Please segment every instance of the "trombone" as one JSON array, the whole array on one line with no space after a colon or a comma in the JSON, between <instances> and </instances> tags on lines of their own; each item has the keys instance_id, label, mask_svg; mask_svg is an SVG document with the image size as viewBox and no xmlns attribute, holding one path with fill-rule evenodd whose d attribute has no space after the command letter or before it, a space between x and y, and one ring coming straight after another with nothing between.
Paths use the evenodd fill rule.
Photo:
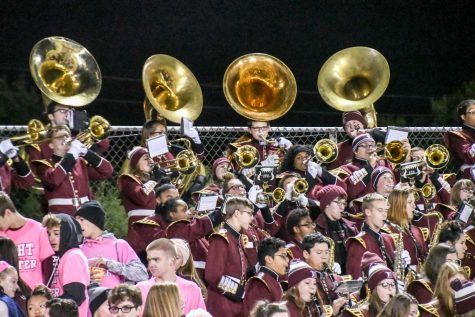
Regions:
<instances>
[{"instance_id":1,"label":"trombone","mask_svg":"<svg viewBox=\"0 0 475 317\"><path fill-rule=\"evenodd\" d=\"M383 155L382 156L378 156L379 159L385 159L392 163L397 164L403 163L406 159L408 154L408 150L403 147L403 143L400 141L391 141L383 147L376 148L376 152L383 151L384 151Z\"/></svg>"},{"instance_id":2,"label":"trombone","mask_svg":"<svg viewBox=\"0 0 475 317\"><path fill-rule=\"evenodd\" d=\"M314 158L316 158L319 164L327 164L332 162L335 161L338 156L338 149L337 144L333 141L329 139L322 139L317 142L313 148L314 155L310 160Z\"/></svg>"},{"instance_id":3,"label":"trombone","mask_svg":"<svg viewBox=\"0 0 475 317\"><path fill-rule=\"evenodd\" d=\"M48 132L48 130L42 122L37 119L33 119L28 122L27 130L26 134L16 136L9 138L12 143L13 144L18 147L21 147L29 145L36 144L40 143L45 140Z\"/></svg>"},{"instance_id":4,"label":"trombone","mask_svg":"<svg viewBox=\"0 0 475 317\"><path fill-rule=\"evenodd\" d=\"M256 148L250 145L241 145L243 146L238 146L236 150L233 154L235 160L238 165L243 168L251 168L258 164L260 160L260 156L259 153Z\"/></svg>"},{"instance_id":5,"label":"trombone","mask_svg":"<svg viewBox=\"0 0 475 317\"><path fill-rule=\"evenodd\" d=\"M176 143L181 142L185 143L186 148L178 153L174 159L164 161L157 163L159 167L163 169L167 172L172 172L176 171L182 174L190 174L195 171L199 163L197 158L195 154L191 149L191 143L188 139L181 138L172 142Z\"/></svg>"},{"instance_id":6,"label":"trombone","mask_svg":"<svg viewBox=\"0 0 475 317\"><path fill-rule=\"evenodd\" d=\"M437 191L434 185L429 183L425 183L421 188L413 188L415 199L417 202L420 198L421 195L426 201L428 201L434 198L436 194Z\"/></svg>"}]
</instances>

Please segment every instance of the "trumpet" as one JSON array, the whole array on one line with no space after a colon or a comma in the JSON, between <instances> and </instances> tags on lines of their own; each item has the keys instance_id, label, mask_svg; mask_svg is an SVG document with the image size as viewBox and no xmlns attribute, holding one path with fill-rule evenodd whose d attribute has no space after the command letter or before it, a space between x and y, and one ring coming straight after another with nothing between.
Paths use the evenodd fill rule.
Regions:
<instances>
[{"instance_id":1,"label":"trumpet","mask_svg":"<svg viewBox=\"0 0 475 317\"><path fill-rule=\"evenodd\" d=\"M428 167L432 168L433 169L440 169L445 167L448 163L450 158L450 154L448 150L445 146L439 144L435 144L430 146L425 150L424 155L424 161Z\"/></svg>"},{"instance_id":2,"label":"trumpet","mask_svg":"<svg viewBox=\"0 0 475 317\"><path fill-rule=\"evenodd\" d=\"M421 194L423 198L428 201L434 198L436 194L437 191L434 185L432 184L427 183L422 186L422 188L414 188L414 193L415 199L417 202L420 198L420 196Z\"/></svg>"},{"instance_id":3,"label":"trumpet","mask_svg":"<svg viewBox=\"0 0 475 317\"><path fill-rule=\"evenodd\" d=\"M259 160L260 162L260 157L258 152L256 148L250 145L245 145L237 147L237 148L233 155L235 160L240 167L245 168L251 168L258 164Z\"/></svg>"},{"instance_id":4,"label":"trumpet","mask_svg":"<svg viewBox=\"0 0 475 317\"><path fill-rule=\"evenodd\" d=\"M27 133L22 135L15 136L10 138L10 140L15 146L20 147L29 145L33 144L37 144L45 140L48 132L48 130L42 122L37 119L33 119L28 122Z\"/></svg>"},{"instance_id":5,"label":"trumpet","mask_svg":"<svg viewBox=\"0 0 475 317\"><path fill-rule=\"evenodd\" d=\"M314 155L311 159L316 158L319 163L325 163L327 164L332 162L335 161L338 155L338 149L337 144L333 141L329 139L322 139L317 142L313 148Z\"/></svg>"},{"instance_id":6,"label":"trumpet","mask_svg":"<svg viewBox=\"0 0 475 317\"><path fill-rule=\"evenodd\" d=\"M269 199L269 196L277 204L281 202L285 199L285 190L279 187L277 187L271 192L259 192L256 198L256 203L259 204L267 204Z\"/></svg>"},{"instance_id":7,"label":"trumpet","mask_svg":"<svg viewBox=\"0 0 475 317\"><path fill-rule=\"evenodd\" d=\"M309 185L305 178L298 178L294 183L292 187L294 193L299 194L306 193L309 187Z\"/></svg>"},{"instance_id":8,"label":"trumpet","mask_svg":"<svg viewBox=\"0 0 475 317\"><path fill-rule=\"evenodd\" d=\"M376 152L383 151L385 152L382 156L378 156L379 159L385 159L392 163L397 164L399 164L405 161L409 152L403 147L403 143L400 141L391 141L383 147L378 147L376 151Z\"/></svg>"},{"instance_id":9,"label":"trumpet","mask_svg":"<svg viewBox=\"0 0 475 317\"><path fill-rule=\"evenodd\" d=\"M176 171L182 174L190 174L194 172L198 165L198 160L195 154L191 149L191 142L187 139L181 138L174 141L174 143L180 142L184 142L187 148L183 150L176 155L175 159L167 160L163 162L160 162L160 168L164 169L167 172L171 172Z\"/></svg>"}]
</instances>

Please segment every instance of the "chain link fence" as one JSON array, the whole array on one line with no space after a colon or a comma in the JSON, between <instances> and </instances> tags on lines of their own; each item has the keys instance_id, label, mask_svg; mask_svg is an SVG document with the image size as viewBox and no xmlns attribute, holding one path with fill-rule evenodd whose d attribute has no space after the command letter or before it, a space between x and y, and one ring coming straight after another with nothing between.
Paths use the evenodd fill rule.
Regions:
<instances>
[{"instance_id":1,"label":"chain link fence","mask_svg":"<svg viewBox=\"0 0 475 317\"><path fill-rule=\"evenodd\" d=\"M120 203L119 193L116 184L122 165L128 151L140 143L141 126L115 126L110 135L110 150L104 155L116 169L111 180L92 184L97 199L101 201L107 210L115 210L114 215L126 215ZM204 165L210 167L213 161L224 154L229 144L241 136L248 129L244 127L226 127L198 127L201 139L205 145ZM273 127L270 131L270 138L283 136L288 139L294 144L300 144L312 146L320 139L327 138L337 142L344 140L345 134L342 128ZM432 144L443 143L442 137L445 132L458 129L451 127L412 127L408 128L411 145L425 148ZM39 199L38 195L14 190L12 197L19 208L26 214L35 218L41 218ZM0 133L3 139L27 132L25 126L0 126ZM168 128L170 141L179 137L179 127L173 126ZM453 164L449 164L443 172L449 173L455 171ZM116 234L120 236L125 233L116 230ZM109 223L114 223L116 219L109 218ZM111 226L118 226L117 223Z\"/></svg>"}]
</instances>

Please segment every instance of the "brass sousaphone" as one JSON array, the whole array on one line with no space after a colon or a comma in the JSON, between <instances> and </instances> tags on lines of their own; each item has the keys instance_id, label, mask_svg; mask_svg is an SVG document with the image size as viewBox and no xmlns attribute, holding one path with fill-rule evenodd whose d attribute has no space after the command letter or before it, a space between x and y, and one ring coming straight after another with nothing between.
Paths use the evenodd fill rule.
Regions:
<instances>
[{"instance_id":1,"label":"brass sousaphone","mask_svg":"<svg viewBox=\"0 0 475 317\"><path fill-rule=\"evenodd\" d=\"M286 114L290 109L295 101L297 90L297 86L295 78L290 69L280 60L270 55L259 53L255 53L242 56L233 61L228 67L225 72L223 80L223 88L225 97L232 108L239 114L253 121L269 121L274 120Z\"/></svg>"},{"instance_id":2,"label":"brass sousaphone","mask_svg":"<svg viewBox=\"0 0 475 317\"><path fill-rule=\"evenodd\" d=\"M45 38L35 44L30 54L30 70L34 81L48 101L51 100L61 104L73 107L79 107L87 105L96 99L101 89L102 79L100 69L92 54L84 47L73 40L62 37L53 36Z\"/></svg>"},{"instance_id":3,"label":"brass sousaphone","mask_svg":"<svg viewBox=\"0 0 475 317\"><path fill-rule=\"evenodd\" d=\"M318 75L317 84L318 90L321 96L326 103L335 109L346 112L360 110L364 112L368 124L368 128L373 128L377 126L377 122L375 110L373 104L382 96L388 85L390 76L390 71L388 63L382 54L372 48L364 47L352 47L340 51L331 56L323 65Z\"/></svg>"},{"instance_id":4,"label":"brass sousaphone","mask_svg":"<svg viewBox=\"0 0 475 317\"><path fill-rule=\"evenodd\" d=\"M146 121L155 117L155 110L161 116L174 123L180 123L182 117L195 121L201 113L203 106L203 98L201 89L197 80L193 74L183 63L171 56L160 54L148 57L143 67L142 76L143 86L146 94L146 98L144 102L144 110Z\"/></svg>"}]
</instances>

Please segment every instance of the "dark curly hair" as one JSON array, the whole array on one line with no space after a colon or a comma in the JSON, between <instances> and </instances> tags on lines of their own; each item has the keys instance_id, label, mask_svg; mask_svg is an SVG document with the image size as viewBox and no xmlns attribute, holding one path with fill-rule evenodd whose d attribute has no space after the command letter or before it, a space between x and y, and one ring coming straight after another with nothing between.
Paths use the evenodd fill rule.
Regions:
<instances>
[{"instance_id":1,"label":"dark curly hair","mask_svg":"<svg viewBox=\"0 0 475 317\"><path fill-rule=\"evenodd\" d=\"M294 160L298 153L304 152L311 156L313 155L312 151L309 147L301 145L292 145L287 151L280 167L280 173L288 171L295 171L294 162Z\"/></svg>"}]
</instances>

